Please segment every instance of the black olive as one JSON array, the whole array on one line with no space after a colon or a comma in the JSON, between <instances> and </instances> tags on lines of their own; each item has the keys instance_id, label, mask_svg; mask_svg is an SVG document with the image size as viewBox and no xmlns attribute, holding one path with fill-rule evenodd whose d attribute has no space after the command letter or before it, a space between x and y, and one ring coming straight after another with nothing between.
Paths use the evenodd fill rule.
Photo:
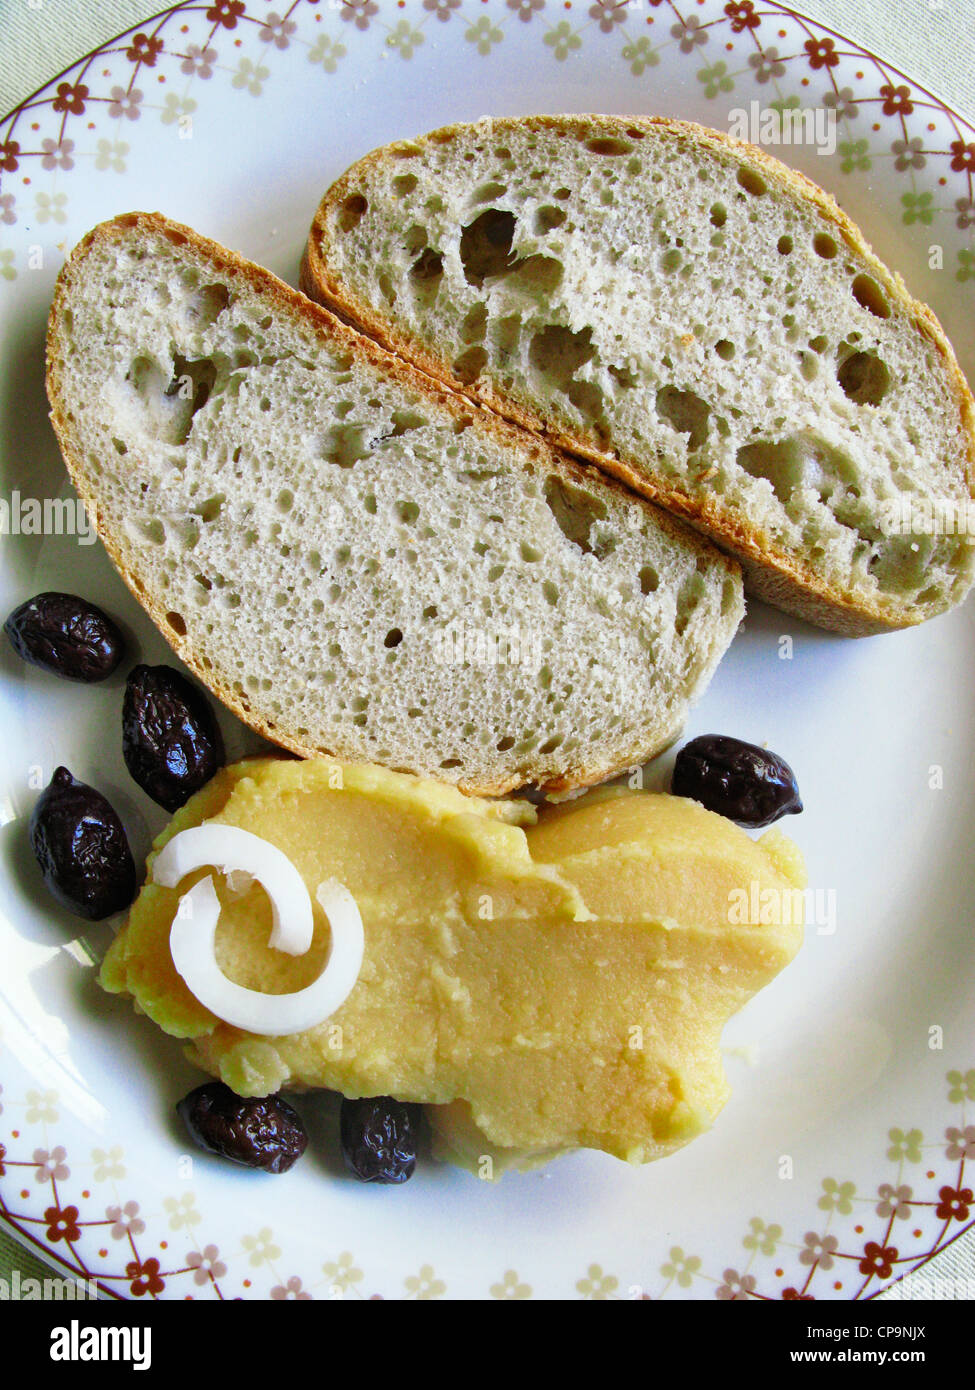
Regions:
<instances>
[{"instance_id":1,"label":"black olive","mask_svg":"<svg viewBox=\"0 0 975 1390\"><path fill-rule=\"evenodd\" d=\"M711 810L745 826L762 828L786 814L797 814L803 809L795 776L790 767L774 753L729 736L705 735L694 739L681 750L676 759L671 787L675 795L692 798Z\"/></svg>"},{"instance_id":2,"label":"black olive","mask_svg":"<svg viewBox=\"0 0 975 1390\"><path fill-rule=\"evenodd\" d=\"M116 669L124 654L124 640L116 624L99 608L78 596L60 592L44 592L25 602L11 613L4 624L4 630L16 652L26 661L65 679L87 683L102 681Z\"/></svg>"},{"instance_id":3,"label":"black olive","mask_svg":"<svg viewBox=\"0 0 975 1390\"><path fill-rule=\"evenodd\" d=\"M307 1135L300 1117L292 1107L277 1095L255 1098L242 1098L221 1082L213 1081L196 1088L177 1104L177 1109L194 1141L205 1150L239 1164L276 1174L289 1170L303 1154L307 1144Z\"/></svg>"},{"instance_id":4,"label":"black olive","mask_svg":"<svg viewBox=\"0 0 975 1390\"><path fill-rule=\"evenodd\" d=\"M76 781L66 767L59 767L34 807L29 826L30 843L51 894L66 908L90 920L99 920L128 907L136 893L136 870L122 823L107 799L89 785Z\"/></svg>"},{"instance_id":5,"label":"black olive","mask_svg":"<svg viewBox=\"0 0 975 1390\"><path fill-rule=\"evenodd\" d=\"M218 771L224 761L224 745L218 725L206 698L182 675L170 667L139 665L128 676L123 704L123 757L132 777L152 799L172 813L177 810Z\"/></svg>"},{"instance_id":6,"label":"black olive","mask_svg":"<svg viewBox=\"0 0 975 1390\"><path fill-rule=\"evenodd\" d=\"M346 1166L361 1181L385 1184L398 1184L407 1181L415 1171L417 1123L415 1107L388 1097L371 1097L356 1100L343 1099L340 1120L341 1143Z\"/></svg>"}]
</instances>

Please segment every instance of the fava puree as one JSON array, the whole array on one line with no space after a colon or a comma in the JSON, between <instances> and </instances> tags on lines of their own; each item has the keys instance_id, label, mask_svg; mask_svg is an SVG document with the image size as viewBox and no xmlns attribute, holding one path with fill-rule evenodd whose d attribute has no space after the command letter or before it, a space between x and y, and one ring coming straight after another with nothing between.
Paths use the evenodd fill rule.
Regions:
<instances>
[{"instance_id":1,"label":"fava puree","mask_svg":"<svg viewBox=\"0 0 975 1390\"><path fill-rule=\"evenodd\" d=\"M317 1026L286 1037L257 1037L226 1025L196 1001L173 966L168 934L181 897L207 870L190 874L173 889L147 882L102 965L101 982L108 991L127 993L164 1031L189 1041L191 1058L243 1096L263 1095L287 1086L329 1088L350 1097L385 1095L426 1104L440 1154L475 1167L525 1166L582 1145L643 1163L676 1149L709 1127L729 1093L718 1048L723 1023L791 960L801 943L802 857L776 828L755 841L733 824L685 798L617 788L601 789L560 807L466 797L454 788L372 766L257 758L224 769L177 814L153 846L156 853L178 831L209 821L242 827L277 845L295 863L309 890L334 877L352 892L362 916L366 946L358 981L337 1012ZM249 989L281 994L304 988L321 972L328 955L328 921L316 906L313 949L297 958L269 948L271 905L258 883L236 892L216 874L222 910L215 949L225 975ZM741 902L762 902L762 922L742 922Z\"/></svg>"}]
</instances>

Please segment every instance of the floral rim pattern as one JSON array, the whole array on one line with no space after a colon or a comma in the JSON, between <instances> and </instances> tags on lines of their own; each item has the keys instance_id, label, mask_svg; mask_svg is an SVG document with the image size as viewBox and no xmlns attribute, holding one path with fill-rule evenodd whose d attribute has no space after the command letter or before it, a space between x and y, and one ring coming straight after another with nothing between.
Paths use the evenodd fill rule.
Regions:
<instances>
[{"instance_id":1,"label":"floral rim pattern","mask_svg":"<svg viewBox=\"0 0 975 1390\"><path fill-rule=\"evenodd\" d=\"M903 180L899 220L924 238L937 226L951 278L975 287L975 127L905 75L855 44L771 0L432 0L302 0L270 6L253 0L185 0L80 60L0 120L0 238L12 228L46 228L57 237L69 221L72 178L124 176L135 157L132 144L137 122L157 122L178 137L221 83L245 103L274 93L284 81L279 54L314 65L326 83L351 59L355 45L373 43L373 57L407 63L429 49L441 25L459 27L477 61L500 62L513 37L537 47L539 62L576 65L598 44L622 73L643 82L664 60L688 62L719 123L723 97L746 105L754 96L781 115L811 103L835 112L838 132L836 168L851 177L889 166ZM132 1185L122 1146L80 1149L60 1137L58 1094L31 1087L0 1099L0 1218L66 1272L95 1281L104 1294L119 1298L439 1298L454 1293L434 1265L423 1260L390 1288L348 1249L323 1249L316 1272L291 1270L278 1233L255 1220L232 1249L207 1237L206 1220L188 1183L156 1203ZM843 1176L825 1178L811 1197L808 1223L788 1232L776 1220L754 1216L741 1234L737 1259L728 1252L720 1262L674 1244L641 1286L595 1261L568 1272L567 1296L594 1299L693 1297L732 1300L870 1298L925 1263L975 1224L975 1197L966 1167L975 1157L975 1069L947 1072L947 1100L958 1109L936 1139L916 1128L890 1128L876 1150L886 1158L885 1181L868 1191ZM501 1269L481 1293L484 1298L525 1299L542 1294L530 1269ZM0 244L0 282L16 281L31 247Z\"/></svg>"},{"instance_id":2,"label":"floral rim pattern","mask_svg":"<svg viewBox=\"0 0 975 1390\"><path fill-rule=\"evenodd\" d=\"M383 34L381 56L408 61L427 43L431 25L460 24L473 50L486 59L503 50L506 30L532 28L542 58L566 64L579 60L586 42L614 43L618 62L637 78L653 71L666 49L696 63L695 76L708 101L745 91L783 113L803 107L797 93L784 98L778 83L788 73L812 100L837 114L842 171L867 172L877 161L888 160L905 179L901 217L906 226L951 222L963 233L975 227L975 127L920 86L877 57L784 6L759 0L697 0L679 4L674 0L436 0L297 0L269 9L250 0L185 0L77 62L0 121L0 227L16 225L26 201L32 221L57 225L68 221L63 175L76 169L123 173L132 150L125 133L139 119L155 119L183 134L198 106L199 85L223 77L239 92L256 98L274 86L274 55L295 45L326 75L335 73L354 45L376 30ZM953 273L958 282L975 281L975 239L970 237L954 251ZM944 167L937 186L949 190L943 202L914 186L913 174L929 165ZM19 273L14 250L0 249L0 278L11 280ZM32 190L36 169L56 173L51 189Z\"/></svg>"},{"instance_id":3,"label":"floral rim pattern","mask_svg":"<svg viewBox=\"0 0 975 1390\"><path fill-rule=\"evenodd\" d=\"M14 1119L14 1127L0 1129L0 1217L74 1275L95 1282L103 1293L131 1299L180 1296L185 1299L259 1297L294 1300L387 1297L369 1289L369 1280L350 1251L328 1252L314 1280L286 1271L274 1230L255 1221L234 1250L224 1250L206 1238L204 1218L192 1189L163 1198L161 1211L145 1212L131 1192L123 1147L95 1148L77 1158L49 1136L60 1115L57 1092L32 1089L14 1103L0 1095L0 1112ZM821 1297L867 1299L918 1268L975 1225L975 1195L966 1169L975 1159L975 1124L968 1122L975 1097L975 1068L946 1073L947 1099L959 1111L940 1137L931 1140L919 1128L889 1128L885 1153L889 1177L870 1192L859 1191L854 1181L823 1178L811 1230L787 1233L780 1224L753 1216L740 1242L742 1253L737 1265L711 1269L704 1257L674 1245L649 1286L628 1284L597 1263L581 1269L573 1287L582 1299L661 1299L692 1288L694 1298L736 1301L813 1300ZM398 1298L423 1300L449 1296L451 1290L427 1262L403 1279ZM485 1298L531 1299L533 1287L517 1270L507 1269L484 1291ZM953 1167L938 1173L935 1161L942 1158ZM19 1208L29 1201L36 1214ZM154 1239L165 1225L166 1239Z\"/></svg>"}]
</instances>

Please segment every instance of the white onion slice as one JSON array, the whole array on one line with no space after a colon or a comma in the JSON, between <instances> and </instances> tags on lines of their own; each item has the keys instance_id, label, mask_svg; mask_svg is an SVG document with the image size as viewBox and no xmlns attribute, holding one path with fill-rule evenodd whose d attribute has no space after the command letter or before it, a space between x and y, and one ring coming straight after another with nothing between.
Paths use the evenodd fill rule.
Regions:
<instances>
[{"instance_id":1,"label":"white onion slice","mask_svg":"<svg viewBox=\"0 0 975 1390\"><path fill-rule=\"evenodd\" d=\"M175 887L186 874L202 867L216 867L225 873L241 871L258 880L266 891L272 906L273 926L269 941L272 947L292 955L302 955L310 948L313 937L312 905L301 875L285 853L259 836L235 826L209 823L178 832L157 856L153 866L153 879L164 887Z\"/></svg>"},{"instance_id":2,"label":"white onion slice","mask_svg":"<svg viewBox=\"0 0 975 1390\"><path fill-rule=\"evenodd\" d=\"M277 996L250 990L231 981L220 971L215 954L215 936L221 908L211 876L205 877L182 897L170 931L170 945L174 966L198 1001L226 1023L258 1035L285 1036L314 1027L335 1012L349 995L358 977L364 950L363 925L355 900L344 886L331 879L320 884L316 895L329 920L332 938L328 962L314 983L299 991Z\"/></svg>"}]
</instances>

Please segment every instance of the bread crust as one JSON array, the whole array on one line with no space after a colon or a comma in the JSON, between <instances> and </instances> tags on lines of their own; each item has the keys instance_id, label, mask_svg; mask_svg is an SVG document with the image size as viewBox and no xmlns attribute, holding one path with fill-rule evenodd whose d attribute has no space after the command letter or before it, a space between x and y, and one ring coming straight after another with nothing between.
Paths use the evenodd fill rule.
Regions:
<instances>
[{"instance_id":1,"label":"bread crust","mask_svg":"<svg viewBox=\"0 0 975 1390\"><path fill-rule=\"evenodd\" d=\"M209 259L218 273L244 279L254 289L275 296L278 310L305 321L358 357L444 407L458 420L475 418L500 442L524 451L527 439L522 429L394 354L259 265L159 213L132 212L96 226L78 243L59 275L49 315L46 342L46 380L51 419L71 480L96 526L97 532L121 577L176 654L223 705L261 737L302 757L330 756L349 761L360 760L356 749L311 747L274 726L207 668L188 640L182 639L167 623L164 605L148 593L124 562L118 540L105 525L77 440L74 419L62 385L63 344L60 337L76 271L99 241L130 239L133 233L165 237L176 245L186 244ZM679 735L679 726L633 746L626 757L608 766L592 764L567 767L562 775L544 782L543 790L558 793L580 789L614 776L655 756ZM742 575L739 565L694 530L640 498L660 529L737 580ZM531 456L566 482L592 487L595 470L555 449L548 440L528 439ZM462 779L456 784L463 792L498 797L530 784L515 770L489 781ZM620 481L598 474L598 486L618 492L632 505L633 495Z\"/></svg>"},{"instance_id":2,"label":"bread crust","mask_svg":"<svg viewBox=\"0 0 975 1390\"><path fill-rule=\"evenodd\" d=\"M655 481L581 432L565 430L497 391L485 376L468 385L458 379L445 362L355 296L330 271L320 248L328 239L328 216L343 202L360 170L368 166L393 167L399 154L429 143L445 143L474 130L483 135L488 125L455 123L411 141L396 142L368 153L330 187L315 213L301 266L300 285L306 294L331 308L388 348L446 384L601 469L701 531L741 563L747 589L756 597L817 626L856 638L916 625L930 614L895 615L881 602L831 588L813 568L737 517L723 515L711 498L695 499L663 481ZM696 123L655 116L633 117L592 114L491 119L490 132L499 135L510 129L626 135L629 130L646 135L665 132L680 140L729 155L780 189L814 206L827 228L864 260L877 282L902 309L943 360L966 439L966 476L969 495L975 500L975 401L946 335L932 309L912 296L901 277L877 258L862 232L830 195L808 178L758 147Z\"/></svg>"}]
</instances>

